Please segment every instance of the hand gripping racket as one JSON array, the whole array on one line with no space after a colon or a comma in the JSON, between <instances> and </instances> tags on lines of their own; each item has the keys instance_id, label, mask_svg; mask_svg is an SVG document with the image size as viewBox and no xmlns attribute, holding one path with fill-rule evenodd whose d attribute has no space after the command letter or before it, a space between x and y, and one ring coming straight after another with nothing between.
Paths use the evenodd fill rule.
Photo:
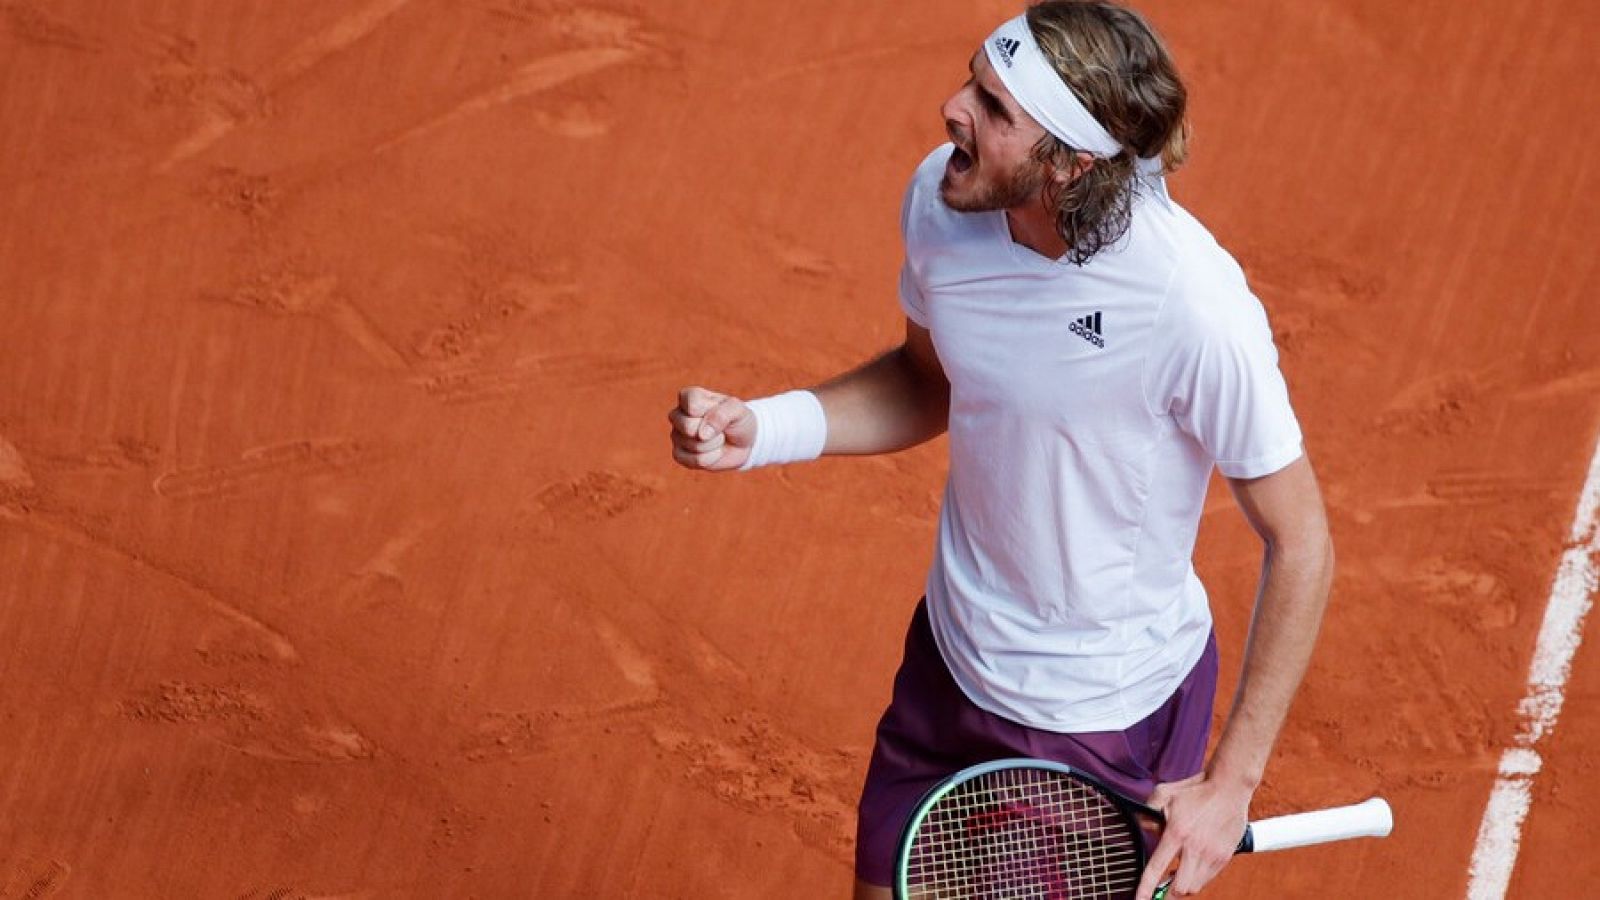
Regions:
<instances>
[{"instance_id":1,"label":"hand gripping racket","mask_svg":"<svg viewBox=\"0 0 1600 900\"><path fill-rule=\"evenodd\" d=\"M1122 796L1086 774L1063 764L1031 759L1006 759L969 767L939 784L922 799L903 833L897 858L895 892L896 900L976 900L980 898L1045 898L1049 900L1119 900L1134 896L1146 862L1144 833L1158 834L1164 823L1162 813ZM1359 837L1388 835L1392 827L1392 810L1380 797L1354 805L1266 819L1248 824L1236 853L1262 852ZM1168 889L1165 884L1154 895L1161 900Z\"/></svg>"}]
</instances>

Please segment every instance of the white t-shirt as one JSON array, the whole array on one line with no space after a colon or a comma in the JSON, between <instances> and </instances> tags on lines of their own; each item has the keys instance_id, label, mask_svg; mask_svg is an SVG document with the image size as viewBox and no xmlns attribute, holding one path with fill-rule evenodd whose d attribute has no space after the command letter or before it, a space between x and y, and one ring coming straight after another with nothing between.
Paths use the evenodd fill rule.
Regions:
<instances>
[{"instance_id":1,"label":"white t-shirt","mask_svg":"<svg viewBox=\"0 0 1600 900\"><path fill-rule=\"evenodd\" d=\"M1275 472L1301 456L1302 442L1265 315L1236 262L1189 213L1149 197L1137 198L1128 234L1081 266L1046 258L1012 241L1004 212L958 213L944 205L937 190L951 147L946 144L922 162L908 190L901 220L907 254L900 281L901 304L909 318L929 330L951 386L949 430L950 465L926 596L934 633L951 674L973 702L992 713L1041 729L1070 733L1123 729L1145 718L1171 695L1201 655L1212 625L1208 601L1190 560L1212 465L1229 477L1254 478Z\"/></svg>"}]
</instances>

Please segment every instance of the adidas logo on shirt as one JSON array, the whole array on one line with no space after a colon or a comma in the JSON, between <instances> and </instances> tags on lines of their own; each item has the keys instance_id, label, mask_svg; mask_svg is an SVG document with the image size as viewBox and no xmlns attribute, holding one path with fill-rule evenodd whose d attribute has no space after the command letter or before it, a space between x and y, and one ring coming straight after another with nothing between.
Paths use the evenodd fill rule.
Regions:
<instances>
[{"instance_id":1,"label":"adidas logo on shirt","mask_svg":"<svg viewBox=\"0 0 1600 900\"><path fill-rule=\"evenodd\" d=\"M1020 42L1014 39L1001 37L996 39L995 46L1003 62L1009 67L1014 66L1014 55L1020 46Z\"/></svg>"},{"instance_id":2,"label":"adidas logo on shirt","mask_svg":"<svg viewBox=\"0 0 1600 900\"><path fill-rule=\"evenodd\" d=\"M1102 336L1101 321L1101 311L1096 311L1091 315L1075 320L1070 327L1071 331L1101 349L1105 349L1105 342Z\"/></svg>"}]
</instances>

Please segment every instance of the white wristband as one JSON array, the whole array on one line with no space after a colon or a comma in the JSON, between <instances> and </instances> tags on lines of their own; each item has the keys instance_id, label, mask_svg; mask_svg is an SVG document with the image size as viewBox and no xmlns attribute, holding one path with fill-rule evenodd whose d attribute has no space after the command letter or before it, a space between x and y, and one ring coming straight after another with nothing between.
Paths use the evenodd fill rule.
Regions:
<instances>
[{"instance_id":1,"label":"white wristband","mask_svg":"<svg viewBox=\"0 0 1600 900\"><path fill-rule=\"evenodd\" d=\"M827 435L826 416L820 400L809 390L796 390L777 395L751 400L746 404L755 416L757 425L755 439L747 460L740 468L746 470L762 466L818 459L825 447Z\"/></svg>"}]
</instances>

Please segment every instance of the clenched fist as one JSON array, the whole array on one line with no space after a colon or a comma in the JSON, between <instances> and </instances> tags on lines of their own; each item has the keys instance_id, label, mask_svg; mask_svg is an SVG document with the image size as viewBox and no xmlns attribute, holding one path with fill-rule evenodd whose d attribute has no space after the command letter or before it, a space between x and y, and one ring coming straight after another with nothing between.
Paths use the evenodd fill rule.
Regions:
<instances>
[{"instance_id":1,"label":"clenched fist","mask_svg":"<svg viewBox=\"0 0 1600 900\"><path fill-rule=\"evenodd\" d=\"M748 460L757 429L756 418L742 400L694 385L680 390L678 405L667 414L672 426L672 456L675 461L686 468L710 471L724 471L739 468Z\"/></svg>"}]
</instances>

